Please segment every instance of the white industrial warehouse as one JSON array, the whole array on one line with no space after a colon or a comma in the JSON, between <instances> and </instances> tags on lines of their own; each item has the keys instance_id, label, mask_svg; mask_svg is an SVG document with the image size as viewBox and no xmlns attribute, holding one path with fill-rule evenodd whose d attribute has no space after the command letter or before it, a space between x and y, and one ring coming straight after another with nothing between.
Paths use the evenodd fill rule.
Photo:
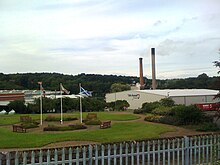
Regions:
<instances>
[{"instance_id":1,"label":"white industrial warehouse","mask_svg":"<svg viewBox=\"0 0 220 165\"><path fill-rule=\"evenodd\" d=\"M213 98L218 94L219 90L199 89L169 89L159 90L155 88L157 87L156 80L155 58L155 48L151 48L152 70L152 89L147 90L143 88L145 87L143 75L143 69L142 58L139 58L140 81L140 83L138 87L140 90L131 90L114 93L112 93L106 94L106 101L107 103L112 102L114 102L118 100L125 100L129 103L130 107L127 108L131 109L136 109L141 108L143 103L158 101L162 100L161 99L169 97L170 98L177 104L189 105L193 104L210 103L215 103L220 101Z\"/></svg>"},{"instance_id":2,"label":"white industrial warehouse","mask_svg":"<svg viewBox=\"0 0 220 165\"><path fill-rule=\"evenodd\" d=\"M143 103L150 102L158 101L164 98L170 97L170 98L174 100L175 104L179 104L188 105L202 103L213 103L219 101L214 99L215 95L219 92L218 90L200 89L169 89L159 90L155 89L157 90L131 90L113 93L106 94L106 102L114 102L117 100L125 100L129 103L130 107L127 108L132 109L136 109L141 108Z\"/></svg>"}]
</instances>

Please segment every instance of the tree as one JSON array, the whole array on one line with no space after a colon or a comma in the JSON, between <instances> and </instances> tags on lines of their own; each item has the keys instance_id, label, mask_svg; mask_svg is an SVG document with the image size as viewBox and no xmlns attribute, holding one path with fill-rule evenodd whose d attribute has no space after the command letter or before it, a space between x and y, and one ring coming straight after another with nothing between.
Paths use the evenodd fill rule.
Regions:
<instances>
[{"instance_id":1,"label":"tree","mask_svg":"<svg viewBox=\"0 0 220 165\"><path fill-rule=\"evenodd\" d=\"M126 100L118 100L115 102L111 102L107 104L109 108L111 108L115 110L123 110L127 109L130 105Z\"/></svg>"},{"instance_id":2,"label":"tree","mask_svg":"<svg viewBox=\"0 0 220 165\"><path fill-rule=\"evenodd\" d=\"M11 101L8 105L9 109L14 109L16 113L27 113L26 109L27 111L27 108L24 103L24 100L14 100L16 101Z\"/></svg>"},{"instance_id":3,"label":"tree","mask_svg":"<svg viewBox=\"0 0 220 165\"><path fill-rule=\"evenodd\" d=\"M130 90L131 88L129 84L127 84L115 83L111 85L111 92L122 92L120 91Z\"/></svg>"},{"instance_id":4,"label":"tree","mask_svg":"<svg viewBox=\"0 0 220 165\"><path fill-rule=\"evenodd\" d=\"M214 66L219 67L218 75L220 72L220 61L214 61L213 64L214 62Z\"/></svg>"},{"instance_id":5,"label":"tree","mask_svg":"<svg viewBox=\"0 0 220 165\"><path fill-rule=\"evenodd\" d=\"M220 61L214 61L213 63L215 64L213 65L219 68L218 75L220 72ZM216 96L215 98L219 98L220 100L220 91ZM218 79L219 84L218 82L219 85L220 83L220 76Z\"/></svg>"},{"instance_id":6,"label":"tree","mask_svg":"<svg viewBox=\"0 0 220 165\"><path fill-rule=\"evenodd\" d=\"M215 117L217 117L216 122L220 119L220 107L219 110L216 112ZM220 68L220 61L214 61L213 63L215 64L213 65L219 68ZM220 99L220 92L218 92L218 93L215 97L215 99ZM219 85L220 83L220 76L218 79ZM220 71L220 69L218 72L219 75Z\"/></svg>"}]
</instances>

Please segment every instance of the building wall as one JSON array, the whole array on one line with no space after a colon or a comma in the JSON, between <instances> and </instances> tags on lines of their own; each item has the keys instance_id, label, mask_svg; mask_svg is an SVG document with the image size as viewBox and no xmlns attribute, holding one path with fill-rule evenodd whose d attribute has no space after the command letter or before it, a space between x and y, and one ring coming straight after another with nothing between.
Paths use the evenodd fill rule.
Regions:
<instances>
[{"instance_id":1,"label":"building wall","mask_svg":"<svg viewBox=\"0 0 220 165\"><path fill-rule=\"evenodd\" d=\"M129 109L136 109L141 108L143 103L150 102L158 101L167 96L164 96L150 93L132 90L128 91L126 91L114 93L106 94L106 102L114 102L117 100L126 100L130 105ZM175 102L175 104L179 104L188 105L199 103L206 103L217 102L217 100L213 100L214 96L198 96L194 95L196 96L171 96L171 97Z\"/></svg>"},{"instance_id":2,"label":"building wall","mask_svg":"<svg viewBox=\"0 0 220 165\"><path fill-rule=\"evenodd\" d=\"M24 93L0 93L0 106L5 106L9 104L11 100L12 101L19 100L24 100Z\"/></svg>"},{"instance_id":3,"label":"building wall","mask_svg":"<svg viewBox=\"0 0 220 165\"><path fill-rule=\"evenodd\" d=\"M106 102L115 102L117 100L126 100L130 105L129 109L136 109L141 108L143 103L150 102L158 101L163 98L166 98L163 96L152 94L151 94L144 92L129 90L131 91L126 91L114 93L106 94Z\"/></svg>"},{"instance_id":4,"label":"building wall","mask_svg":"<svg viewBox=\"0 0 220 165\"><path fill-rule=\"evenodd\" d=\"M214 96L182 96L176 97L178 96L173 96L175 97L171 97L175 102L175 104L180 104L189 105L199 103L208 103L215 102L215 100L213 100Z\"/></svg>"}]
</instances>

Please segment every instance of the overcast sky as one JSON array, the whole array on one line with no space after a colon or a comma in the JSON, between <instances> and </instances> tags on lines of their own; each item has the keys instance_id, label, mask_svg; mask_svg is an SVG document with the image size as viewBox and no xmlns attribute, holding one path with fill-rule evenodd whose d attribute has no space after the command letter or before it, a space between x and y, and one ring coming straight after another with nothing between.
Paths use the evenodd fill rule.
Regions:
<instances>
[{"instance_id":1,"label":"overcast sky","mask_svg":"<svg viewBox=\"0 0 220 165\"><path fill-rule=\"evenodd\" d=\"M214 67L212 62L220 59L219 51L220 45L220 0L0 0L0 50L1 68L0 72L7 73L48 72L55 72L75 75L80 73L109 74L139 76L138 63L139 65L139 57L143 57L144 67L144 75L151 79L151 64L150 51L151 47L156 47L156 66L157 78L163 79L168 78L174 78L195 77L202 73L206 73L210 76L217 76L217 68Z\"/></svg>"}]
</instances>

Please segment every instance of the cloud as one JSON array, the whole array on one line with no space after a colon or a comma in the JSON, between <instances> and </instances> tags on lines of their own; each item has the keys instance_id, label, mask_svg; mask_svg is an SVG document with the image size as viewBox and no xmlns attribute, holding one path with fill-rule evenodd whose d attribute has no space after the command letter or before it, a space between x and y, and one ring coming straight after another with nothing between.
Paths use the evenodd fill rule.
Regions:
<instances>
[{"instance_id":1,"label":"cloud","mask_svg":"<svg viewBox=\"0 0 220 165\"><path fill-rule=\"evenodd\" d=\"M162 24L162 21L159 20L152 25L154 26L158 26Z\"/></svg>"},{"instance_id":2,"label":"cloud","mask_svg":"<svg viewBox=\"0 0 220 165\"><path fill-rule=\"evenodd\" d=\"M143 56L146 69L146 75L150 75L150 48L155 46L157 55L156 55L158 76L164 77L187 76L187 74L194 75L201 71L206 71L212 75L215 75L215 67L212 71L212 61L219 59L219 55L215 51L219 49L219 38L220 16L219 1L214 0L208 1L204 0L200 1L175 1L167 2L159 0L157 1L150 0L124 1L108 0L104 1L98 0L93 1L85 0L78 0L74 1L70 0L56 1L31 0L27 1L1 0L0 3L0 55L3 65L3 71L7 73L12 72L34 72L39 71L60 72L73 74L77 74L82 72L89 73L114 74L127 75L138 75L138 58ZM186 68L193 68L187 71ZM205 69L200 69L202 65Z\"/></svg>"}]
</instances>

